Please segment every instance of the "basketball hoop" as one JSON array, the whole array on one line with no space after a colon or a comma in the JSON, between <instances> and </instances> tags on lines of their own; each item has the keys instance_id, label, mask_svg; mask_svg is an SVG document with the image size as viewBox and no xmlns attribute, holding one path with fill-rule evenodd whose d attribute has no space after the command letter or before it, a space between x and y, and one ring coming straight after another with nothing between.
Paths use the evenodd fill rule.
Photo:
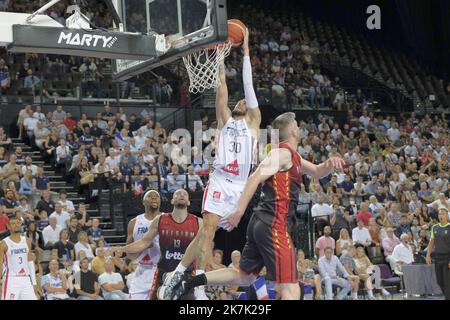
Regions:
<instances>
[{"instance_id":1,"label":"basketball hoop","mask_svg":"<svg viewBox=\"0 0 450 320\"><path fill-rule=\"evenodd\" d=\"M232 43L228 41L211 48L205 48L183 57L183 61L187 70L190 82L189 91L192 93L201 93L208 89L218 88L220 84L219 75L219 69L220 65L229 54L232 47Z\"/></svg>"}]
</instances>

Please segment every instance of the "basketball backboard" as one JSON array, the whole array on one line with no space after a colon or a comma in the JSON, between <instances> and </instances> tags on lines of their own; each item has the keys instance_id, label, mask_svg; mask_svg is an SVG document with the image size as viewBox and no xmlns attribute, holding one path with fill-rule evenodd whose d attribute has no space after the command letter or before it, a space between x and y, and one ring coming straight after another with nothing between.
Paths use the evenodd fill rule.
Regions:
<instances>
[{"instance_id":1,"label":"basketball backboard","mask_svg":"<svg viewBox=\"0 0 450 320\"><path fill-rule=\"evenodd\" d=\"M117 12L122 21L120 28L123 32L150 34L154 33L165 36L167 52L160 56L143 61L129 60L116 60L113 77L117 80L123 80L176 60L193 52L223 42L227 39L227 15L226 0L112 0Z\"/></svg>"}]
</instances>

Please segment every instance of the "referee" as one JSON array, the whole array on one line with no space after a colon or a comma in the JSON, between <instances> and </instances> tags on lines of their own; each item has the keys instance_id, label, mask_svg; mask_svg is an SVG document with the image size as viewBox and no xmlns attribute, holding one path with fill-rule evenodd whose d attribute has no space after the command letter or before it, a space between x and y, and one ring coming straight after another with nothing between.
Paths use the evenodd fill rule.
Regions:
<instances>
[{"instance_id":1,"label":"referee","mask_svg":"<svg viewBox=\"0 0 450 320\"><path fill-rule=\"evenodd\" d=\"M450 300L450 231L449 214L447 208L439 208L439 223L433 226L431 232L431 239L429 243L426 259L428 264L432 264L431 255L433 256L437 281L444 295L446 300Z\"/></svg>"}]
</instances>

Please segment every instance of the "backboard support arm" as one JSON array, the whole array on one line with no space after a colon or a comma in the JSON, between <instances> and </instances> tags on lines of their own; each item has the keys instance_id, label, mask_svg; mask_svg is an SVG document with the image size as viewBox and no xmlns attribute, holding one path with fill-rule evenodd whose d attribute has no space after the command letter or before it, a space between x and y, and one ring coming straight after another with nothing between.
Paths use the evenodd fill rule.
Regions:
<instances>
[{"instance_id":1,"label":"backboard support arm","mask_svg":"<svg viewBox=\"0 0 450 320\"><path fill-rule=\"evenodd\" d=\"M54 5L60 2L62 0L51 0L50 2L43 6L39 9L30 15L26 20L27 23L30 24L32 19L36 17L37 15L45 13L45 11Z\"/></svg>"}]
</instances>

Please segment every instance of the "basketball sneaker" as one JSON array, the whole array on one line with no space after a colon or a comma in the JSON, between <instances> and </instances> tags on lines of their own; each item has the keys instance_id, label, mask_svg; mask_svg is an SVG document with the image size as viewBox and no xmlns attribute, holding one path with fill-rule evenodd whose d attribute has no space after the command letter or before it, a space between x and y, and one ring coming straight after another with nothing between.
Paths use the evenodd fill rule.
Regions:
<instances>
[{"instance_id":1,"label":"basketball sneaker","mask_svg":"<svg viewBox=\"0 0 450 320\"><path fill-rule=\"evenodd\" d=\"M173 272L169 272L163 275L163 283L159 289L158 292L158 299L161 300L173 300L174 298L175 290L180 284L183 278L184 272L174 271Z\"/></svg>"}]
</instances>

